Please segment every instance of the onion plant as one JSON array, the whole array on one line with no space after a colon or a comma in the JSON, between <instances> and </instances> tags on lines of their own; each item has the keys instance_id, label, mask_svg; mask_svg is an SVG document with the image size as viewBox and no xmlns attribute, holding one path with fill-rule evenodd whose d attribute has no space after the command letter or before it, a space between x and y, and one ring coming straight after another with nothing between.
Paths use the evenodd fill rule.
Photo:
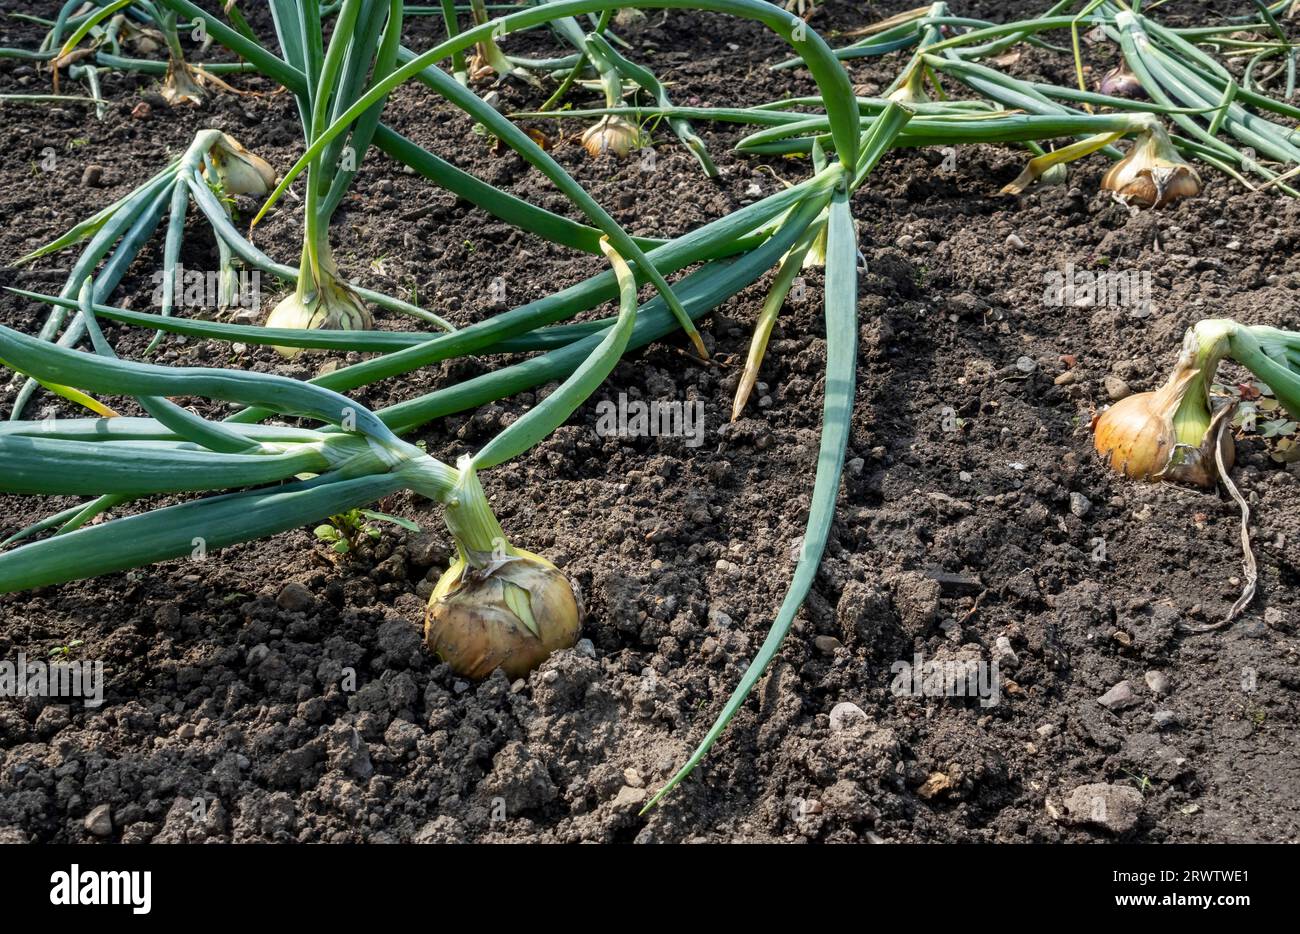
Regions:
<instances>
[{"instance_id":1,"label":"onion plant","mask_svg":"<svg viewBox=\"0 0 1300 934\"><path fill-rule=\"evenodd\" d=\"M154 0L65 0L52 21L25 14L15 14L49 27L36 50L0 49L0 56L48 63L57 94L61 69L68 67L73 78L85 77L95 96L99 96L98 72L102 70L135 71L162 76L161 96L170 103L199 103L208 87L230 90L220 76L250 70L246 63L215 63L195 66L186 59L180 37L197 29L194 22L179 21L175 12L159 6ZM229 4L232 20L247 28L234 5ZM165 49L166 62L143 57Z\"/></svg>"},{"instance_id":2,"label":"onion plant","mask_svg":"<svg viewBox=\"0 0 1300 934\"><path fill-rule=\"evenodd\" d=\"M1221 360L1231 358L1252 372L1293 419L1300 419L1300 333L1260 325L1246 326L1225 318L1202 321L1186 333L1179 358L1167 382L1159 390L1131 395L1105 411L1095 425L1095 447L1112 468L1132 478L1142 480L1176 480L1210 487L1223 476L1218 463L1229 469L1233 461L1231 436L1219 427L1232 408L1227 399L1212 399L1211 388Z\"/></svg>"},{"instance_id":3,"label":"onion plant","mask_svg":"<svg viewBox=\"0 0 1300 934\"><path fill-rule=\"evenodd\" d=\"M763 647L699 748L668 787L685 777L721 733L772 658L813 580L832 521L851 415L856 354L856 238L848 201L912 114L894 103L864 128L846 76L820 37L792 15L757 0L651 0L649 7L707 9L755 19L773 29L809 60L829 116L834 155L818 159L813 177L669 242L631 238L526 135L436 66L489 36L618 8L619 0L563 0L472 27L406 62L312 124L306 154L283 178L272 200L361 125L400 83L414 77L466 111L555 182L589 218L595 230L532 208L392 145L429 169L425 174L475 192L481 205L548 239L606 253L614 269L556 294L448 333L335 332L253 327L115 309L87 287L73 296L41 296L64 312L75 309L92 339L93 354L0 330L0 360L48 385L74 388L85 395L134 396L151 417L11 423L0 435L0 455L17 493L91 493L99 498L20 531L0 558L0 588L13 591L190 553L195 536L212 548L311 523L405 487L449 505L448 519L462 564L454 579L440 583L436 599L453 602L467 590L487 593L537 639L545 626L537 607L567 603L534 599L522 607L517 588L551 575L515 573L525 555L491 546L498 529L471 473L519 455L567 417L625 352L679 330L696 335L693 321L798 253L825 228L828 369L823 432L808 528L795 578ZM305 383L231 371L173 370L115 359L96 323L101 316L152 330L291 347L330 347L376 352L380 355ZM396 437L436 418L555 379L566 379L562 387L458 469L437 463ZM453 356L541 350L541 354L371 414L337 394ZM308 86L309 59L275 55L215 21L210 34L299 95ZM190 491L219 494L89 526L89 518L153 493ZM222 423L172 412L167 396L206 395L247 406ZM443 656L488 664L493 655L444 640L443 627L456 614L434 602L425 635ZM30 467L35 437L46 446L39 456L105 466L43 481ZM621 301L617 319L559 323L614 297ZM321 423L318 429L281 430L260 425L272 415L299 415ZM244 259L259 262L256 251L225 224L217 232ZM206 462L210 470L131 469L125 464ZM637 285L653 284L658 294L637 309ZM203 13L182 0L162 1L186 16ZM672 286L665 277L693 266Z\"/></svg>"},{"instance_id":4,"label":"onion plant","mask_svg":"<svg viewBox=\"0 0 1300 934\"><path fill-rule=\"evenodd\" d=\"M0 428L0 491L93 497L14 533L0 551L0 592L35 587L175 558L312 524L406 489L442 504L458 555L435 589L425 620L425 642L459 671L478 677L498 667L519 675L577 637L578 609L567 581L544 559L508 542L476 475L528 451L574 412L627 353L679 331L706 353L695 322L775 268L732 409L738 415L757 376L774 322L801 267L824 264L826 352L822 429L806 530L793 579L764 642L691 757L649 803L653 807L701 761L773 660L814 579L830 531L851 421L856 370L857 242L849 200L890 147L995 143L1023 144L1035 155L1010 192L1095 151L1117 160L1105 183L1130 203L1162 207L1200 187L1190 161L1284 182L1224 139L1225 135L1278 163L1295 162L1290 134L1259 111L1290 119L1289 107L1232 82L1207 49L1232 50L1228 31L1171 30L1107 0L1057 2L1042 18L1001 25L951 16L942 2L895 17L836 53L796 15L760 0L639 0L641 8L705 10L755 20L785 40L816 81L818 94L746 108L676 108L654 76L616 49L609 16L627 0L545 0L491 20L478 0L464 29L451 2L439 4L448 38L418 54L400 44L404 5L396 0L270 1L280 52L185 0L154 0L169 16L203 24L207 35L295 96L306 150L281 176L223 134L201 134L181 158L131 194L33 255L86 242L72 275L58 295L20 294L54 307L44 329L34 337L0 327L0 363L32 378L10 423ZM612 268L556 293L455 329L431 313L344 282L329 253L329 222L371 145L530 235L605 258ZM662 116L710 174L716 170L691 121L724 121L755 127L736 147L743 154L809 156L811 177L672 240L632 237L514 121L542 116L594 118L601 151L615 148L609 130ZM170 208L164 265L173 269L190 198L214 229L222 254L297 284L263 327L182 318L169 303L154 314L115 307L109 300L125 268ZM411 79L436 93L516 152L570 200L585 224L539 208L482 182L381 124L387 96ZM1173 410L1159 410L1179 444L1205 453L1208 373L1229 353L1266 379L1288 411L1300 404L1300 341L1294 334L1217 322L1198 327ZM278 347L361 352L374 356L306 381L230 370L161 367L118 358L99 327L101 319L151 332ZM1078 44L1049 46L1043 32L1097 28L1117 44L1151 101L1019 80L987 61L1021 41L1077 54ZM401 439L429 422L559 379L562 386L483 447L449 466ZM604 109L503 115L468 87L466 54L475 49L498 75L563 72L554 100L592 74L605 95ZM300 177L305 177L303 257L298 268L277 264L235 228L221 198L237 190L268 197L252 223L258 223ZM519 355L487 373L371 412L345 394L453 357ZM854 96L842 59L896 51L908 53L896 80L880 99ZM497 42L514 32L549 27L575 54L530 65L503 55ZM38 384L100 417L21 421L22 404ZM415 315L435 330L398 332L375 330L364 302ZM222 421L205 420L169 400L196 395L243 407ZM971 90L974 100L929 99L947 80ZM178 504L148 509L150 496L197 494ZM575 321L606 302L618 302L617 316ZM311 428L266 424L284 417L304 418ZM1123 467L1135 459L1113 445L1107 453ZM123 396L144 415L117 415ZM629 83L650 103L627 102ZM134 503L134 513L91 524ZM1115 144L1135 140L1127 156Z\"/></svg>"}]
</instances>

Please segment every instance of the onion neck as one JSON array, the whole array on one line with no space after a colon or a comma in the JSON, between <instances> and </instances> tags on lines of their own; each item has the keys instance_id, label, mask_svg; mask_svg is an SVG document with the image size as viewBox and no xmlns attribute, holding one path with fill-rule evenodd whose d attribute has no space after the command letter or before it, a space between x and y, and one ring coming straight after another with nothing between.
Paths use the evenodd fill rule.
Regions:
<instances>
[{"instance_id":1,"label":"onion neck","mask_svg":"<svg viewBox=\"0 0 1300 934\"><path fill-rule=\"evenodd\" d=\"M169 60L174 69L183 70L188 67L178 33L177 22L178 18L175 11L168 10L163 16L159 25L168 49Z\"/></svg>"},{"instance_id":2,"label":"onion neck","mask_svg":"<svg viewBox=\"0 0 1300 934\"><path fill-rule=\"evenodd\" d=\"M304 238L302 257L296 291L300 299L305 303L324 301L328 306L339 300L356 301L353 291L339 275L325 229L312 230Z\"/></svg>"},{"instance_id":3,"label":"onion neck","mask_svg":"<svg viewBox=\"0 0 1300 934\"><path fill-rule=\"evenodd\" d=\"M503 555L514 556L517 552L506 539L505 535L487 500L471 458L465 455L457 464L458 476L455 484L446 500L445 522L454 539L461 558L476 569L483 569Z\"/></svg>"},{"instance_id":4,"label":"onion neck","mask_svg":"<svg viewBox=\"0 0 1300 934\"><path fill-rule=\"evenodd\" d=\"M1210 389L1219 365L1230 349L1231 336L1238 326L1227 319L1211 319L1199 323L1187 332L1178 367L1196 371L1187 384L1186 389L1172 418L1177 443L1200 447L1211 424Z\"/></svg>"}]
</instances>

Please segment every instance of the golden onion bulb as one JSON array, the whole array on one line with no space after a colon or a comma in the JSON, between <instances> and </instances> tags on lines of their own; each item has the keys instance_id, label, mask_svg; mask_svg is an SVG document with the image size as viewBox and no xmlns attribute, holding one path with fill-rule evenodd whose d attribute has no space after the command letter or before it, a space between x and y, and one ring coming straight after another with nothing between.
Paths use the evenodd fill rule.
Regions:
<instances>
[{"instance_id":1,"label":"golden onion bulb","mask_svg":"<svg viewBox=\"0 0 1300 934\"><path fill-rule=\"evenodd\" d=\"M1230 407L1223 406L1211 416L1206 401L1188 390L1205 394L1197 379L1200 370L1181 365L1168 382L1158 390L1131 395L1110 407L1097 419L1094 431L1094 447L1111 468L1133 479L1145 481L1172 480L1208 487L1214 485L1218 476L1214 445L1218 439L1225 469L1231 469L1235 451L1230 433L1219 430L1222 419L1230 414Z\"/></svg>"},{"instance_id":2,"label":"golden onion bulb","mask_svg":"<svg viewBox=\"0 0 1300 934\"><path fill-rule=\"evenodd\" d=\"M616 115L606 115L582 134L581 141L588 153L594 158L608 153L620 158L624 157L630 152L642 146L642 135L638 126Z\"/></svg>"},{"instance_id":3,"label":"golden onion bulb","mask_svg":"<svg viewBox=\"0 0 1300 934\"><path fill-rule=\"evenodd\" d=\"M1159 208L1181 199L1199 194L1202 184L1198 173L1181 157L1163 129L1157 125L1141 134L1128 154L1108 170L1101 183L1101 189L1111 191L1124 202L1138 206Z\"/></svg>"},{"instance_id":4,"label":"golden onion bulb","mask_svg":"<svg viewBox=\"0 0 1300 934\"><path fill-rule=\"evenodd\" d=\"M462 676L482 680L499 667L512 679L526 675L558 649L574 646L580 630L580 611L574 592L565 576L545 558L515 547L509 556L496 558L481 569L471 568L459 557L438 582L427 606L424 636L426 645Z\"/></svg>"},{"instance_id":5,"label":"golden onion bulb","mask_svg":"<svg viewBox=\"0 0 1300 934\"><path fill-rule=\"evenodd\" d=\"M229 195L264 195L274 187L276 180L275 170L264 159L249 151L228 134L222 132L210 150L212 161L225 192Z\"/></svg>"},{"instance_id":6,"label":"golden onion bulb","mask_svg":"<svg viewBox=\"0 0 1300 934\"><path fill-rule=\"evenodd\" d=\"M351 289L331 276L326 276L324 281L310 297L305 297L296 290L280 301L267 317L264 326L271 329L311 330L316 329L339 330L366 330L372 326L373 320L369 311ZM302 348L275 346L275 350L285 357L294 358L302 352Z\"/></svg>"}]
</instances>

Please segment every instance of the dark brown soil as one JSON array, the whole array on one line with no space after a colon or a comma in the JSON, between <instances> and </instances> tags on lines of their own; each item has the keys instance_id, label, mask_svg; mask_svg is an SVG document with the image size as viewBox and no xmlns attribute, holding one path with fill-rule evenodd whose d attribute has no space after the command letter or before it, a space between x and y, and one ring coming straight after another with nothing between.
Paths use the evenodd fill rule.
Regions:
<instances>
[{"instance_id":1,"label":"dark brown soil","mask_svg":"<svg viewBox=\"0 0 1300 934\"><path fill-rule=\"evenodd\" d=\"M1203 636L1182 629L1221 619L1239 591L1238 511L1225 496L1120 480L1093 457L1089 425L1113 373L1141 391L1161 382L1186 327L1208 315L1297 328L1297 204L1241 188L1209 169L1203 196L1158 213L1131 214L1098 191L1101 156L1073 168L1068 184L1009 201L996 192L1021 169L1023 153L979 145L959 150L950 172L938 150L892 152L853 201L868 270L861 283L859 396L838 518L818 581L776 663L702 767L660 809L641 819L638 803L672 774L708 728L766 633L793 571L816 460L824 350L817 271L782 317L746 418L728 425L731 398L765 283L745 291L704 324L714 363L695 364L677 337L630 357L567 425L529 454L484 476L489 494L514 541L554 559L583 592L586 640L513 685L500 672L479 685L460 681L421 646L423 603L451 544L431 504L400 494L380 507L423 524L420 536L385 526L380 540L335 563L308 530L98 580L0 597L0 660L82 640L73 657L104 660L108 700L97 710L38 699L0 700L0 840L85 841L90 810L110 806L114 841L868 841L1293 841L1300 832L1297 792L1297 468L1276 463L1259 434L1239 438L1236 482L1251 499L1261 594L1239 623ZM0 260L7 264L135 187L207 126L223 128L283 171L302 149L289 96L220 96L198 109L168 110L151 79L106 75L107 120L81 104L5 105L0 131ZM334 227L339 264L365 285L409 297L462 325L491 313L490 284L501 275L513 306L599 271L602 263L514 231L373 153ZM560 162L635 234L677 235L807 173L806 162L734 156L735 129L698 125L724 175L711 184L663 126L656 132L657 170L585 157L570 125L539 123ZM713 15L655 12L621 31L684 104L746 105L813 88L801 73L767 71L786 51L763 28ZM407 86L390 103L385 120L480 177L546 207L567 212L565 200L513 153L494 153L463 117L422 90ZM914 659L991 658L1008 646L1001 703L895 695L893 665ZM1145 319L1113 307L1050 307L1044 277L1067 265L1151 272L1156 312ZM599 438L595 403L619 397L705 402L707 440ZM1140 789L1138 824L1119 836L1054 817L1073 788L1098 781ZM473 449L535 401L531 393L427 426L417 437L444 460ZM331 361L171 339L163 362L253 367L307 378ZM451 362L358 394L376 408L500 365L492 359ZM832 0L811 21L825 32L863 25L913 2L861 6ZM286 209L258 228L258 243L282 262L297 260L299 219ZM56 291L69 253L21 269L5 265L0 284ZM0 496L0 537L68 503ZM135 265L116 303L146 309L162 238ZM210 231L192 217L183 259L192 270L217 268ZM0 93L39 91L47 79L28 65L0 61ZM854 81L883 88L899 65L898 57L854 63ZM34 332L44 313L5 294L0 322ZM1038 52L1013 67L1068 83L1069 61ZM38 29L3 18L0 46L35 46ZM1127 679L1136 703L1112 713L1097 698ZM540 93L510 84L501 90L509 109L536 107ZM427 49L439 27L430 19L409 24L407 45ZM867 718L833 731L829 712L847 701ZM144 349L138 331L109 329L124 355ZM972 3L961 14L1012 17L1002 4ZM555 50L540 32L507 48ZM102 188L81 185L87 163L103 167ZM1147 687L1150 671L1168 675L1168 697ZM18 383L0 389L0 410L9 411ZM38 168L46 146L57 153L54 172ZM32 412L64 411L39 394Z\"/></svg>"}]
</instances>

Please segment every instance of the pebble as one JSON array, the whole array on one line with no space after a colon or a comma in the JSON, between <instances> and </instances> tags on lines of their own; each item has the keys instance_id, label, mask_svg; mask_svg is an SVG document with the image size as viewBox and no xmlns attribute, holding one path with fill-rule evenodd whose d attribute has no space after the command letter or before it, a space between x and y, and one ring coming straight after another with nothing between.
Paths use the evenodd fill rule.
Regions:
<instances>
[{"instance_id":1,"label":"pebble","mask_svg":"<svg viewBox=\"0 0 1300 934\"><path fill-rule=\"evenodd\" d=\"M298 582L290 582L284 586L277 597L276 603L279 608L287 612L305 612L311 609L315 601L314 595L306 586Z\"/></svg>"},{"instance_id":2,"label":"pebble","mask_svg":"<svg viewBox=\"0 0 1300 934\"><path fill-rule=\"evenodd\" d=\"M1115 685L1098 699L1098 703L1113 711L1120 710L1134 705L1140 702L1129 681L1125 680Z\"/></svg>"},{"instance_id":3,"label":"pebble","mask_svg":"<svg viewBox=\"0 0 1300 934\"><path fill-rule=\"evenodd\" d=\"M453 685L453 691L457 694L462 694L468 690L470 686L468 682L461 680L456 680Z\"/></svg>"},{"instance_id":4,"label":"pebble","mask_svg":"<svg viewBox=\"0 0 1300 934\"><path fill-rule=\"evenodd\" d=\"M1145 802L1140 792L1131 786L1093 783L1076 787L1064 801L1065 812L1064 819L1071 824L1091 824L1114 834L1121 834L1130 830L1136 825Z\"/></svg>"},{"instance_id":5,"label":"pebble","mask_svg":"<svg viewBox=\"0 0 1300 934\"><path fill-rule=\"evenodd\" d=\"M109 837L113 830L111 807L106 804L102 804L92 809L87 815L84 821L84 829L96 837Z\"/></svg>"},{"instance_id":6,"label":"pebble","mask_svg":"<svg viewBox=\"0 0 1300 934\"><path fill-rule=\"evenodd\" d=\"M644 780L637 769L630 767L624 770L623 775L626 785L635 788L642 788L644 785Z\"/></svg>"},{"instance_id":7,"label":"pebble","mask_svg":"<svg viewBox=\"0 0 1300 934\"><path fill-rule=\"evenodd\" d=\"M1132 391L1125 380L1115 375L1107 375L1103 382L1106 393L1112 402L1118 402L1132 394Z\"/></svg>"},{"instance_id":8,"label":"pebble","mask_svg":"<svg viewBox=\"0 0 1300 934\"><path fill-rule=\"evenodd\" d=\"M965 483L971 482L973 478L971 473L964 471L960 471L958 475L959 481Z\"/></svg>"},{"instance_id":9,"label":"pebble","mask_svg":"<svg viewBox=\"0 0 1300 934\"><path fill-rule=\"evenodd\" d=\"M1037 362L1031 357L1022 355L1016 361L1015 366L1019 371L1027 374L1032 373L1037 369Z\"/></svg>"},{"instance_id":10,"label":"pebble","mask_svg":"<svg viewBox=\"0 0 1300 934\"><path fill-rule=\"evenodd\" d=\"M1036 733L1042 738L1046 739L1056 734L1057 730L1056 724L1046 723L1036 728Z\"/></svg>"},{"instance_id":11,"label":"pebble","mask_svg":"<svg viewBox=\"0 0 1300 934\"><path fill-rule=\"evenodd\" d=\"M863 458L852 458L847 463L847 468L850 474L855 475L860 475L863 471L865 466L865 462Z\"/></svg>"},{"instance_id":12,"label":"pebble","mask_svg":"<svg viewBox=\"0 0 1300 934\"><path fill-rule=\"evenodd\" d=\"M843 646L839 639L825 635L815 637L814 644L817 650L825 654L832 655Z\"/></svg>"},{"instance_id":13,"label":"pebble","mask_svg":"<svg viewBox=\"0 0 1300 934\"><path fill-rule=\"evenodd\" d=\"M1157 729L1164 729L1171 728L1178 725L1178 719L1176 714L1170 710L1158 710L1153 714L1152 721Z\"/></svg>"},{"instance_id":14,"label":"pebble","mask_svg":"<svg viewBox=\"0 0 1300 934\"><path fill-rule=\"evenodd\" d=\"M717 608L711 606L708 610L707 614L710 625L720 629L730 628L733 624L733 620L728 614Z\"/></svg>"},{"instance_id":15,"label":"pebble","mask_svg":"<svg viewBox=\"0 0 1300 934\"><path fill-rule=\"evenodd\" d=\"M1169 694L1171 690L1171 682L1167 675L1163 672L1156 670L1152 670L1145 673L1144 679L1149 689L1154 693L1161 696Z\"/></svg>"},{"instance_id":16,"label":"pebble","mask_svg":"<svg viewBox=\"0 0 1300 934\"><path fill-rule=\"evenodd\" d=\"M649 797L645 788L624 785L619 791L614 800L613 804L616 809L627 809L640 806Z\"/></svg>"},{"instance_id":17,"label":"pebble","mask_svg":"<svg viewBox=\"0 0 1300 934\"><path fill-rule=\"evenodd\" d=\"M1019 666L1019 659L1007 636L999 636L995 641L993 653L993 659L999 667L1013 670Z\"/></svg>"},{"instance_id":18,"label":"pebble","mask_svg":"<svg viewBox=\"0 0 1300 934\"><path fill-rule=\"evenodd\" d=\"M593 641L588 638L583 638L578 641L575 648L579 654L589 658L596 658L596 652Z\"/></svg>"},{"instance_id":19,"label":"pebble","mask_svg":"<svg viewBox=\"0 0 1300 934\"><path fill-rule=\"evenodd\" d=\"M947 774L940 772L935 772L930 775L917 791L918 795L924 799L928 800L950 789L953 783Z\"/></svg>"},{"instance_id":20,"label":"pebble","mask_svg":"<svg viewBox=\"0 0 1300 934\"><path fill-rule=\"evenodd\" d=\"M1092 504L1089 498L1082 494L1077 492L1070 493L1070 510L1073 515L1079 518L1085 517L1091 510Z\"/></svg>"},{"instance_id":21,"label":"pebble","mask_svg":"<svg viewBox=\"0 0 1300 934\"><path fill-rule=\"evenodd\" d=\"M103 179L104 168L98 165L90 164L85 167L81 179L82 186L87 187L99 187Z\"/></svg>"},{"instance_id":22,"label":"pebble","mask_svg":"<svg viewBox=\"0 0 1300 934\"><path fill-rule=\"evenodd\" d=\"M1026 251L1028 247L1024 240L1015 233L1011 233L1007 237L1005 241L1006 246L1017 251Z\"/></svg>"},{"instance_id":23,"label":"pebble","mask_svg":"<svg viewBox=\"0 0 1300 934\"><path fill-rule=\"evenodd\" d=\"M405 547L408 559L414 564L421 566L432 566L441 563L447 552L447 548L440 536L427 532L415 533L406 540Z\"/></svg>"},{"instance_id":24,"label":"pebble","mask_svg":"<svg viewBox=\"0 0 1300 934\"><path fill-rule=\"evenodd\" d=\"M848 702L840 702L833 707L829 715L831 732L842 732L857 722L864 722L868 720L866 713L854 703Z\"/></svg>"}]
</instances>

